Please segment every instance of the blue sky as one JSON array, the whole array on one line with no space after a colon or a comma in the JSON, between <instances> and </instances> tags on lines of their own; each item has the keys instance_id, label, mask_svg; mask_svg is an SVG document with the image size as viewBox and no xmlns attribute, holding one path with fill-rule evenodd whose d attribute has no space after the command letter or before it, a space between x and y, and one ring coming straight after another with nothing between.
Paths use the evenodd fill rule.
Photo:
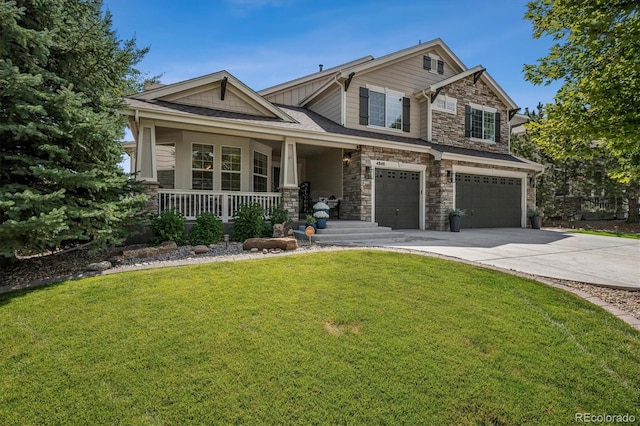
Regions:
<instances>
[{"instance_id":1,"label":"blue sky","mask_svg":"<svg viewBox=\"0 0 640 426\"><path fill-rule=\"evenodd\" d=\"M280 0L104 0L104 7L112 12L114 28L122 40L136 36L138 46L150 46L151 50L139 65L140 70L151 75L163 74L160 81L167 84L226 69L254 90L258 90L317 71L319 63L328 68L368 55L378 57L436 38L441 38L468 68L481 63L520 107L534 107L540 102L552 102L557 86L535 86L525 81L522 70L524 64L531 64L546 54L552 42L548 39L533 40L531 22L524 19L526 0L514 0L328 1Z\"/></svg>"}]
</instances>

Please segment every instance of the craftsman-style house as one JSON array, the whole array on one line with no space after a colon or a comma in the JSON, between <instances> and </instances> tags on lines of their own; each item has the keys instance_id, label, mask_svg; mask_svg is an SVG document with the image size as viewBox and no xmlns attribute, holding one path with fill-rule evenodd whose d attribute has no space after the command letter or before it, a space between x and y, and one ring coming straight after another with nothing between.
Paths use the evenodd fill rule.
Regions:
<instances>
[{"instance_id":1,"label":"craftsman-style house","mask_svg":"<svg viewBox=\"0 0 640 426\"><path fill-rule=\"evenodd\" d=\"M510 155L510 127L523 121L514 102L482 66L467 68L442 40L438 39L378 58L368 56L256 92L225 71L169 85L158 86L126 98L126 113L134 137L132 166L138 178L146 181L156 197L158 209L176 208L192 219L201 211L212 211L228 222L239 204L256 201L266 207L281 204L296 218L322 197L338 207L340 219L374 222L397 229L447 229L447 209L462 208L468 212L462 227L526 227L526 210L535 204L535 179L543 166Z\"/></svg>"}]
</instances>

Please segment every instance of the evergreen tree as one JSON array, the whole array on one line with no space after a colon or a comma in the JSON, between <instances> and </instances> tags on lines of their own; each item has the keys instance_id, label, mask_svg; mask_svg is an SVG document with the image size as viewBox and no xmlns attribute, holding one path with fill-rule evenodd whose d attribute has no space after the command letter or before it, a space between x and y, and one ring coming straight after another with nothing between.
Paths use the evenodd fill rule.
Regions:
<instances>
[{"instance_id":1,"label":"evergreen tree","mask_svg":"<svg viewBox=\"0 0 640 426\"><path fill-rule=\"evenodd\" d=\"M142 209L147 198L139 192L140 188L119 167L123 151L120 143L126 122L119 113L123 96L140 87L142 77L134 67L148 50L136 48L135 39L120 41L113 30L109 12L103 14L99 0L1 0L0 8L0 258L11 258L15 252L36 253L85 242L95 246L122 240L123 230Z\"/></svg>"}]
</instances>

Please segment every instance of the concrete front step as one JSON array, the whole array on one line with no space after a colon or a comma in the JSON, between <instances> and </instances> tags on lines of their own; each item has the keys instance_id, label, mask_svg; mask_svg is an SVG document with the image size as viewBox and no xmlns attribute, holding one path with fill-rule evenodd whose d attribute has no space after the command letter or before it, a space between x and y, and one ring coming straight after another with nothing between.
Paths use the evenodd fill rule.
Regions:
<instances>
[{"instance_id":1,"label":"concrete front step","mask_svg":"<svg viewBox=\"0 0 640 426\"><path fill-rule=\"evenodd\" d=\"M393 231L388 227L380 227L377 223L354 221L333 221L329 220L325 229L318 229L316 234L312 236L312 241L319 243L341 243L357 241L361 242L366 241L379 241L392 240L396 241L405 239L405 235L401 232ZM300 226L298 230L294 231L296 238L307 241L309 240L305 233L304 226Z\"/></svg>"}]
</instances>

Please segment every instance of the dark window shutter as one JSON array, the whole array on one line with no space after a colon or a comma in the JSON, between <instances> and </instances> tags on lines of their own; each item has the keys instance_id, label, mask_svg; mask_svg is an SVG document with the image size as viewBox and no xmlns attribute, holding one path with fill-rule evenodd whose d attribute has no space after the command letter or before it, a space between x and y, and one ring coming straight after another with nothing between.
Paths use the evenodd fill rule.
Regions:
<instances>
[{"instance_id":1,"label":"dark window shutter","mask_svg":"<svg viewBox=\"0 0 640 426\"><path fill-rule=\"evenodd\" d=\"M500 113L495 113L495 143L500 142L500 130L501 126L500 119Z\"/></svg>"},{"instance_id":2,"label":"dark window shutter","mask_svg":"<svg viewBox=\"0 0 640 426\"><path fill-rule=\"evenodd\" d=\"M437 63L437 73L440 74L444 74L444 63L442 60L438 60Z\"/></svg>"},{"instance_id":3,"label":"dark window shutter","mask_svg":"<svg viewBox=\"0 0 640 426\"><path fill-rule=\"evenodd\" d=\"M423 58L423 68L426 70L431 70L431 57L427 55L426 54Z\"/></svg>"},{"instance_id":4,"label":"dark window shutter","mask_svg":"<svg viewBox=\"0 0 640 426\"><path fill-rule=\"evenodd\" d=\"M359 123L362 125L368 125L369 119L369 90L365 87L360 87L360 103L359 114L360 118Z\"/></svg>"},{"instance_id":5,"label":"dark window shutter","mask_svg":"<svg viewBox=\"0 0 640 426\"><path fill-rule=\"evenodd\" d=\"M471 138L471 108L468 104L465 107L465 137L469 138L470 136Z\"/></svg>"},{"instance_id":6,"label":"dark window shutter","mask_svg":"<svg viewBox=\"0 0 640 426\"><path fill-rule=\"evenodd\" d=\"M410 98L404 97L403 98L403 126L402 130L405 132L409 132L410 130Z\"/></svg>"}]
</instances>

